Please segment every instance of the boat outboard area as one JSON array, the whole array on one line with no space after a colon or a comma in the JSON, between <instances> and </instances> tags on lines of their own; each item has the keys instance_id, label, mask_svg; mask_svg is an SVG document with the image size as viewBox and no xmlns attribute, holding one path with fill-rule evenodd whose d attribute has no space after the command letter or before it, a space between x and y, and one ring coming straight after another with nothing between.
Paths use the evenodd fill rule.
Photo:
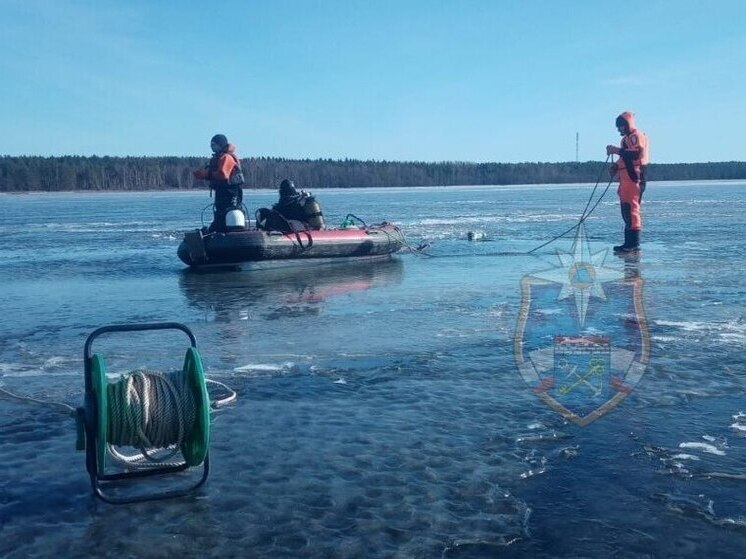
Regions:
<instances>
[{"instance_id":1,"label":"boat outboard area","mask_svg":"<svg viewBox=\"0 0 746 559\"><path fill-rule=\"evenodd\" d=\"M306 226L300 226L295 222L282 230L264 229L257 227L249 227L244 220L231 218L226 231L215 231L208 228L196 229L186 232L177 250L178 257L188 266L199 269L232 267L245 270L331 263L340 261L375 260L388 259L405 245L403 234L395 224L385 222L369 225L358 219L351 220L349 214L341 228L317 229Z\"/></svg>"}]
</instances>

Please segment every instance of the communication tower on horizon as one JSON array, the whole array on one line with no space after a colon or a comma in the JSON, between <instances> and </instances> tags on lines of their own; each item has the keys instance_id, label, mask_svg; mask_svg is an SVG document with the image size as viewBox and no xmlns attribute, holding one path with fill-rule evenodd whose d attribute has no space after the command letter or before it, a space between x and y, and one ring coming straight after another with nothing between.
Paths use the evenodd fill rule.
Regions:
<instances>
[{"instance_id":1,"label":"communication tower on horizon","mask_svg":"<svg viewBox=\"0 0 746 559\"><path fill-rule=\"evenodd\" d=\"M579 132L576 132L575 161L578 162L579 162Z\"/></svg>"}]
</instances>

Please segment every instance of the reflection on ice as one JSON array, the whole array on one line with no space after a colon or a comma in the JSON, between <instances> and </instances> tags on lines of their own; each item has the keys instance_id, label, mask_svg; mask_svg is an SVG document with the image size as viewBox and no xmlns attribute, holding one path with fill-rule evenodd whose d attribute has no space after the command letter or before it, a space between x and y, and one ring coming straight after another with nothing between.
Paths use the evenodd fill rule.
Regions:
<instances>
[{"instance_id":1,"label":"reflection on ice","mask_svg":"<svg viewBox=\"0 0 746 559\"><path fill-rule=\"evenodd\" d=\"M247 272L231 271L198 272L188 269L183 271L178 283L190 305L204 311L214 311L216 321L246 320L250 313L257 313L266 319L275 319L285 316L296 316L304 314L319 314L326 299L402 282L404 271L403 261L395 257L389 260L332 264L316 267L304 267L260 270Z\"/></svg>"}]
</instances>

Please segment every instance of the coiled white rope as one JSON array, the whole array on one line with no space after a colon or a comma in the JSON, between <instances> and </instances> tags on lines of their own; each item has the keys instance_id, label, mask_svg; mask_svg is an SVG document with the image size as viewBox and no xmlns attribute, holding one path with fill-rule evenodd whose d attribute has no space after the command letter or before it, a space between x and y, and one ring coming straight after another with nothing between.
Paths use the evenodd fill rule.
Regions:
<instances>
[{"instance_id":1,"label":"coiled white rope","mask_svg":"<svg viewBox=\"0 0 746 559\"><path fill-rule=\"evenodd\" d=\"M180 372L162 374L145 370L137 370L123 377L119 382L107 384L108 413L109 417L107 438L110 453L114 458L127 464L147 462L164 463L178 452L187 434L191 432L194 426L197 406L194 396L186 383L186 375ZM113 446L130 446L139 448L141 455L129 456L116 450ZM157 451L167 449L166 455Z\"/></svg>"}]
</instances>

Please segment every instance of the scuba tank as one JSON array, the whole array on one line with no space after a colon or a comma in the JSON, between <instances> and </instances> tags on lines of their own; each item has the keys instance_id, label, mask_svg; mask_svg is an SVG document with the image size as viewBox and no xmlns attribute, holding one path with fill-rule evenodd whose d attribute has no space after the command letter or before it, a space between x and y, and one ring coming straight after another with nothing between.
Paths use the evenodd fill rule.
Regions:
<instances>
[{"instance_id":1,"label":"scuba tank","mask_svg":"<svg viewBox=\"0 0 746 559\"><path fill-rule=\"evenodd\" d=\"M239 209L232 209L225 214L225 224L227 228L231 228L246 229L246 221L244 213Z\"/></svg>"},{"instance_id":2,"label":"scuba tank","mask_svg":"<svg viewBox=\"0 0 746 559\"><path fill-rule=\"evenodd\" d=\"M305 216L305 220L311 228L319 230L324 228L324 221L321 207L313 195L307 194L305 197L305 201L303 205L303 211Z\"/></svg>"}]
</instances>

